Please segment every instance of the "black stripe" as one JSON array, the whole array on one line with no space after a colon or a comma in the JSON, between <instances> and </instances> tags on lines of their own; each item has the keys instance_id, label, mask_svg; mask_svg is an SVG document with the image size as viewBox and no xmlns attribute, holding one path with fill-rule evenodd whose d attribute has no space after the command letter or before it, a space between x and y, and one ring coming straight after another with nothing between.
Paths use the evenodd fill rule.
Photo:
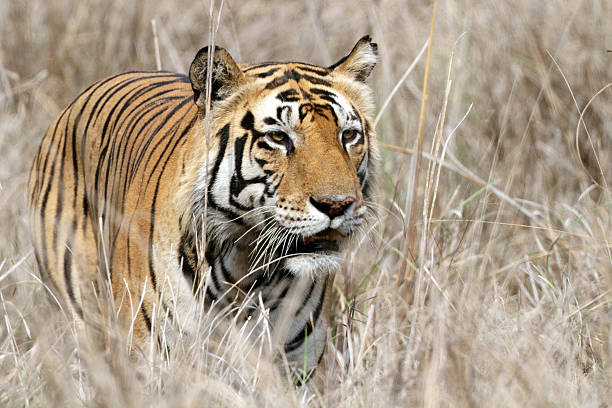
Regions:
<instances>
[{"instance_id":1,"label":"black stripe","mask_svg":"<svg viewBox=\"0 0 612 408\"><path fill-rule=\"evenodd\" d=\"M269 163L268 161L263 159L255 158L255 162L263 169L265 165ZM269 170L264 170L264 172L271 172L265 174L269 174L273 173Z\"/></svg>"},{"instance_id":2,"label":"black stripe","mask_svg":"<svg viewBox=\"0 0 612 408\"><path fill-rule=\"evenodd\" d=\"M271 286L277 287L283 282L287 282L286 286L283 289L279 295L274 299L269 299L266 297L264 297L263 301L266 305L270 302L275 302L269 306L270 310L270 313L277 309L283 302L289 290L294 279L288 275L281 277L276 283Z\"/></svg>"},{"instance_id":3,"label":"black stripe","mask_svg":"<svg viewBox=\"0 0 612 408\"><path fill-rule=\"evenodd\" d=\"M295 312L294 316L297 316L306 305L307 302L309 301L317 282L314 278L308 290L308 291L304 296L302 300L302 304L300 306Z\"/></svg>"},{"instance_id":4,"label":"black stripe","mask_svg":"<svg viewBox=\"0 0 612 408\"><path fill-rule=\"evenodd\" d=\"M227 290L227 285L224 283L225 279L222 270L222 259L217 257L216 261L218 261L219 267L215 267L218 265L215 263L211 271L212 280L218 293L223 295Z\"/></svg>"},{"instance_id":5,"label":"black stripe","mask_svg":"<svg viewBox=\"0 0 612 408\"><path fill-rule=\"evenodd\" d=\"M282 75L277 77L273 80L267 83L265 87L266 90L270 89L274 89L285 84L289 82L289 80L293 80L297 82L302 78L307 76L299 73L294 70L285 70ZM328 81L323 81L326 82Z\"/></svg>"},{"instance_id":6,"label":"black stripe","mask_svg":"<svg viewBox=\"0 0 612 408\"><path fill-rule=\"evenodd\" d=\"M336 99L336 95L332 92L323 89L317 88L311 88L310 91L311 92L319 96L320 99L326 100L335 105L340 106L337 101Z\"/></svg>"},{"instance_id":7,"label":"black stripe","mask_svg":"<svg viewBox=\"0 0 612 408\"><path fill-rule=\"evenodd\" d=\"M306 116L314 110L314 106L310 103L304 103L299 106L299 118L300 122L302 122Z\"/></svg>"},{"instance_id":8,"label":"black stripe","mask_svg":"<svg viewBox=\"0 0 612 408\"><path fill-rule=\"evenodd\" d=\"M183 274L191 284L193 290L199 289L199 276L196 275L196 270L197 266L195 263L196 257L193 239L189 234L183 233L180 240L178 258L179 263L182 267Z\"/></svg>"},{"instance_id":9,"label":"black stripe","mask_svg":"<svg viewBox=\"0 0 612 408\"><path fill-rule=\"evenodd\" d=\"M286 75L283 75L283 76L275 78L275 79L267 83L264 89L268 90L277 88L287 83L288 83L289 80Z\"/></svg>"},{"instance_id":10,"label":"black stripe","mask_svg":"<svg viewBox=\"0 0 612 408\"><path fill-rule=\"evenodd\" d=\"M257 147L261 148L262 149L271 151L276 150L269 145L269 144L262 140L261 140L257 143Z\"/></svg>"},{"instance_id":11,"label":"black stripe","mask_svg":"<svg viewBox=\"0 0 612 408\"><path fill-rule=\"evenodd\" d=\"M145 321L147 327L149 332L153 331L152 330L152 324L151 319L147 310L146 309L144 302L141 306L141 312Z\"/></svg>"},{"instance_id":12,"label":"black stripe","mask_svg":"<svg viewBox=\"0 0 612 408\"><path fill-rule=\"evenodd\" d=\"M265 63L260 63L249 67L243 70L243 72L246 72L260 68L276 65L282 65L282 63L274 62L263 62Z\"/></svg>"},{"instance_id":13,"label":"black stripe","mask_svg":"<svg viewBox=\"0 0 612 408\"><path fill-rule=\"evenodd\" d=\"M304 341L312 332L314 328L313 324L317 322L319 316L324 302L326 289L329 277L327 277L324 282L322 290L316 307L313 314L308 318L307 323L301 330L297 332L295 336L288 342L284 346L285 352L289 353L294 350L301 346Z\"/></svg>"},{"instance_id":14,"label":"black stripe","mask_svg":"<svg viewBox=\"0 0 612 408\"><path fill-rule=\"evenodd\" d=\"M218 151L214 166L211 173L211 181L208 188L208 195L209 205L214 209L221 211L233 219L239 216L231 209L222 207L215 199L212 193L212 187L216 184L219 168L223 160L229 139L229 130L230 126L229 123L220 129L216 136L219 138L219 151Z\"/></svg>"},{"instance_id":15,"label":"black stripe","mask_svg":"<svg viewBox=\"0 0 612 408\"><path fill-rule=\"evenodd\" d=\"M215 299L217 294L222 294L222 289L216 273L216 258L211 255L207 249L205 256L208 264L211 268L210 281L215 291ZM207 289L212 293L211 288L210 282Z\"/></svg>"},{"instance_id":16,"label":"black stripe","mask_svg":"<svg viewBox=\"0 0 612 408\"><path fill-rule=\"evenodd\" d=\"M269 76L273 74L281 68L273 68L269 70L262 73L256 74L256 76L260 78L264 78Z\"/></svg>"},{"instance_id":17,"label":"black stripe","mask_svg":"<svg viewBox=\"0 0 612 408\"><path fill-rule=\"evenodd\" d=\"M326 112L331 111L333 111L333 109L330 105L326 104L319 104L315 103L314 105L313 103L315 113L316 113L328 120L329 120L328 116L327 116Z\"/></svg>"},{"instance_id":18,"label":"black stripe","mask_svg":"<svg viewBox=\"0 0 612 408\"><path fill-rule=\"evenodd\" d=\"M209 284L208 284L207 292L214 296L215 301L217 298L216 294L222 294L222 289L216 273L217 261L222 257L222 251L216 246L216 242L210 239L206 244L205 254L205 258L209 267L211 268L210 279L208 280ZM211 282L214 289L216 293L213 293L211 289Z\"/></svg>"},{"instance_id":19,"label":"black stripe","mask_svg":"<svg viewBox=\"0 0 612 408\"><path fill-rule=\"evenodd\" d=\"M321 68L313 66L308 66L301 64L303 65L297 65L296 68L305 71L311 72L321 76L327 76L330 72L324 68Z\"/></svg>"},{"instance_id":20,"label":"black stripe","mask_svg":"<svg viewBox=\"0 0 612 408\"><path fill-rule=\"evenodd\" d=\"M64 277L66 282L66 286L69 299L75 310L78 315L82 318L83 314L82 310L80 306L76 300L72 286L71 277L72 270L71 255L72 247L67 247L64 252Z\"/></svg>"},{"instance_id":21,"label":"black stripe","mask_svg":"<svg viewBox=\"0 0 612 408\"><path fill-rule=\"evenodd\" d=\"M63 210L64 202L65 185L64 180L64 167L66 152L66 148L68 141L68 134L70 119L72 112L72 108L67 118L68 124L64 128L64 135L62 138L63 143L61 156L59 161L60 165L58 179L56 186L57 190L57 199L55 211L55 221L54 225L55 227L53 235L52 248L56 249L58 231L61 225L61 219ZM70 296L71 291L72 291L70 275L70 270L64 272L66 290ZM71 296L70 300L74 301L74 296ZM55 251L57 256L59 251Z\"/></svg>"},{"instance_id":22,"label":"black stripe","mask_svg":"<svg viewBox=\"0 0 612 408\"><path fill-rule=\"evenodd\" d=\"M254 128L254 117L251 111L247 111L241 121L241 127L246 130L253 130Z\"/></svg>"},{"instance_id":23,"label":"black stripe","mask_svg":"<svg viewBox=\"0 0 612 408\"><path fill-rule=\"evenodd\" d=\"M311 83L318 85L330 86L331 87L332 85L330 81L326 80L316 77L309 75L305 74L301 77Z\"/></svg>"},{"instance_id":24,"label":"black stripe","mask_svg":"<svg viewBox=\"0 0 612 408\"><path fill-rule=\"evenodd\" d=\"M276 98L282 101L283 102L294 102L299 100L299 93L294 89L288 89L277 94Z\"/></svg>"}]
</instances>

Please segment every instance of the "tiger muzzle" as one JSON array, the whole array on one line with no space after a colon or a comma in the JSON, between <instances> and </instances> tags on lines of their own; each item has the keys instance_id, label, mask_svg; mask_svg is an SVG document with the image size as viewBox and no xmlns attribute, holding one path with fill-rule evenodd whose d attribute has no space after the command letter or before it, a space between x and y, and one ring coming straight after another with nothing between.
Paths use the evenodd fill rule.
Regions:
<instances>
[{"instance_id":1,"label":"tiger muzzle","mask_svg":"<svg viewBox=\"0 0 612 408\"><path fill-rule=\"evenodd\" d=\"M302 237L298 239L292 252L297 254L302 253L333 252L339 252L338 238L342 235L337 230L331 229L327 229L323 231L307 237Z\"/></svg>"}]
</instances>

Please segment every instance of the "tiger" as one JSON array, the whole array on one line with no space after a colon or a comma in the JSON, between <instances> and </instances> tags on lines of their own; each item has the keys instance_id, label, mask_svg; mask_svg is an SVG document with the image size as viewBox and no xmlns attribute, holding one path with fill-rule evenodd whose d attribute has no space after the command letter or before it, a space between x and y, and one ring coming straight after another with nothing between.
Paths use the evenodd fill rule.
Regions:
<instances>
[{"instance_id":1,"label":"tiger","mask_svg":"<svg viewBox=\"0 0 612 408\"><path fill-rule=\"evenodd\" d=\"M329 326L333 280L343 261L343 254L355 247L372 216L378 151L372 121L374 106L372 89L366 81L377 63L378 47L369 36L362 37L347 55L328 68L299 62L270 62L239 65L223 47L204 47L198 51L186 75L163 71L133 71L112 76L91 85L60 113L44 136L32 166L28 186L29 215L35 256L41 278L80 321L88 321L86 305L96 294L98 282L108 281L120 328L131 327L133 344L142 349L154 333L153 315L181 315L193 311L193 303L203 299L208 308L222 308L249 301L253 312L264 307L273 330L277 330L287 361L311 371L321 362Z\"/></svg>"}]
</instances>

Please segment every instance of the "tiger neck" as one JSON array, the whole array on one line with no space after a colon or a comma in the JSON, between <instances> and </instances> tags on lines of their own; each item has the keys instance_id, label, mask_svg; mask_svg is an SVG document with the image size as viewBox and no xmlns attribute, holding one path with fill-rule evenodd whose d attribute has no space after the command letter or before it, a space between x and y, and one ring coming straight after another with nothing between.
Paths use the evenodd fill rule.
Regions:
<instances>
[{"instance_id":1,"label":"tiger neck","mask_svg":"<svg viewBox=\"0 0 612 408\"><path fill-rule=\"evenodd\" d=\"M197 245L196 241L191 234L184 233L179 246L179 261L184 275L192 285L197 296L205 296L206 300L221 305L244 301L249 296L256 298L260 292L266 307L275 308L278 299L283 298L292 284L299 279L285 269L276 264L264 265L262 260L256 266L251 263L252 240L237 240L238 236L222 241L211 239L208 243L203 257L198 257Z\"/></svg>"},{"instance_id":2,"label":"tiger neck","mask_svg":"<svg viewBox=\"0 0 612 408\"><path fill-rule=\"evenodd\" d=\"M262 312L268 316L274 331L280 334L285 352L300 358L310 353L316 362L321 358L325 342L325 335L329 321L329 304L328 297L331 273L315 273L298 277L282 267L260 268L253 268L249 261L250 245L238 242L234 237L224 241L210 240L205 252L205 268L197 268L196 248L191 241L184 236L179 247L182 258L183 273L191 282L197 296L205 296L205 302L214 307L232 311L236 318L248 320Z\"/></svg>"}]
</instances>

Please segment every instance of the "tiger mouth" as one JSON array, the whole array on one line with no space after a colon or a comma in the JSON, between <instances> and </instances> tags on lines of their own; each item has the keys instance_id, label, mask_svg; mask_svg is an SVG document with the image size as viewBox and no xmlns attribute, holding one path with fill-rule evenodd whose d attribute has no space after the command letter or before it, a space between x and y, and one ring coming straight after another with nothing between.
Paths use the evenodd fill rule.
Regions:
<instances>
[{"instance_id":1,"label":"tiger mouth","mask_svg":"<svg viewBox=\"0 0 612 408\"><path fill-rule=\"evenodd\" d=\"M295 253L308 253L331 252L339 252L338 238L340 237L340 233L336 230L329 228L321 232L307 237L303 237L298 240L295 250Z\"/></svg>"}]
</instances>

